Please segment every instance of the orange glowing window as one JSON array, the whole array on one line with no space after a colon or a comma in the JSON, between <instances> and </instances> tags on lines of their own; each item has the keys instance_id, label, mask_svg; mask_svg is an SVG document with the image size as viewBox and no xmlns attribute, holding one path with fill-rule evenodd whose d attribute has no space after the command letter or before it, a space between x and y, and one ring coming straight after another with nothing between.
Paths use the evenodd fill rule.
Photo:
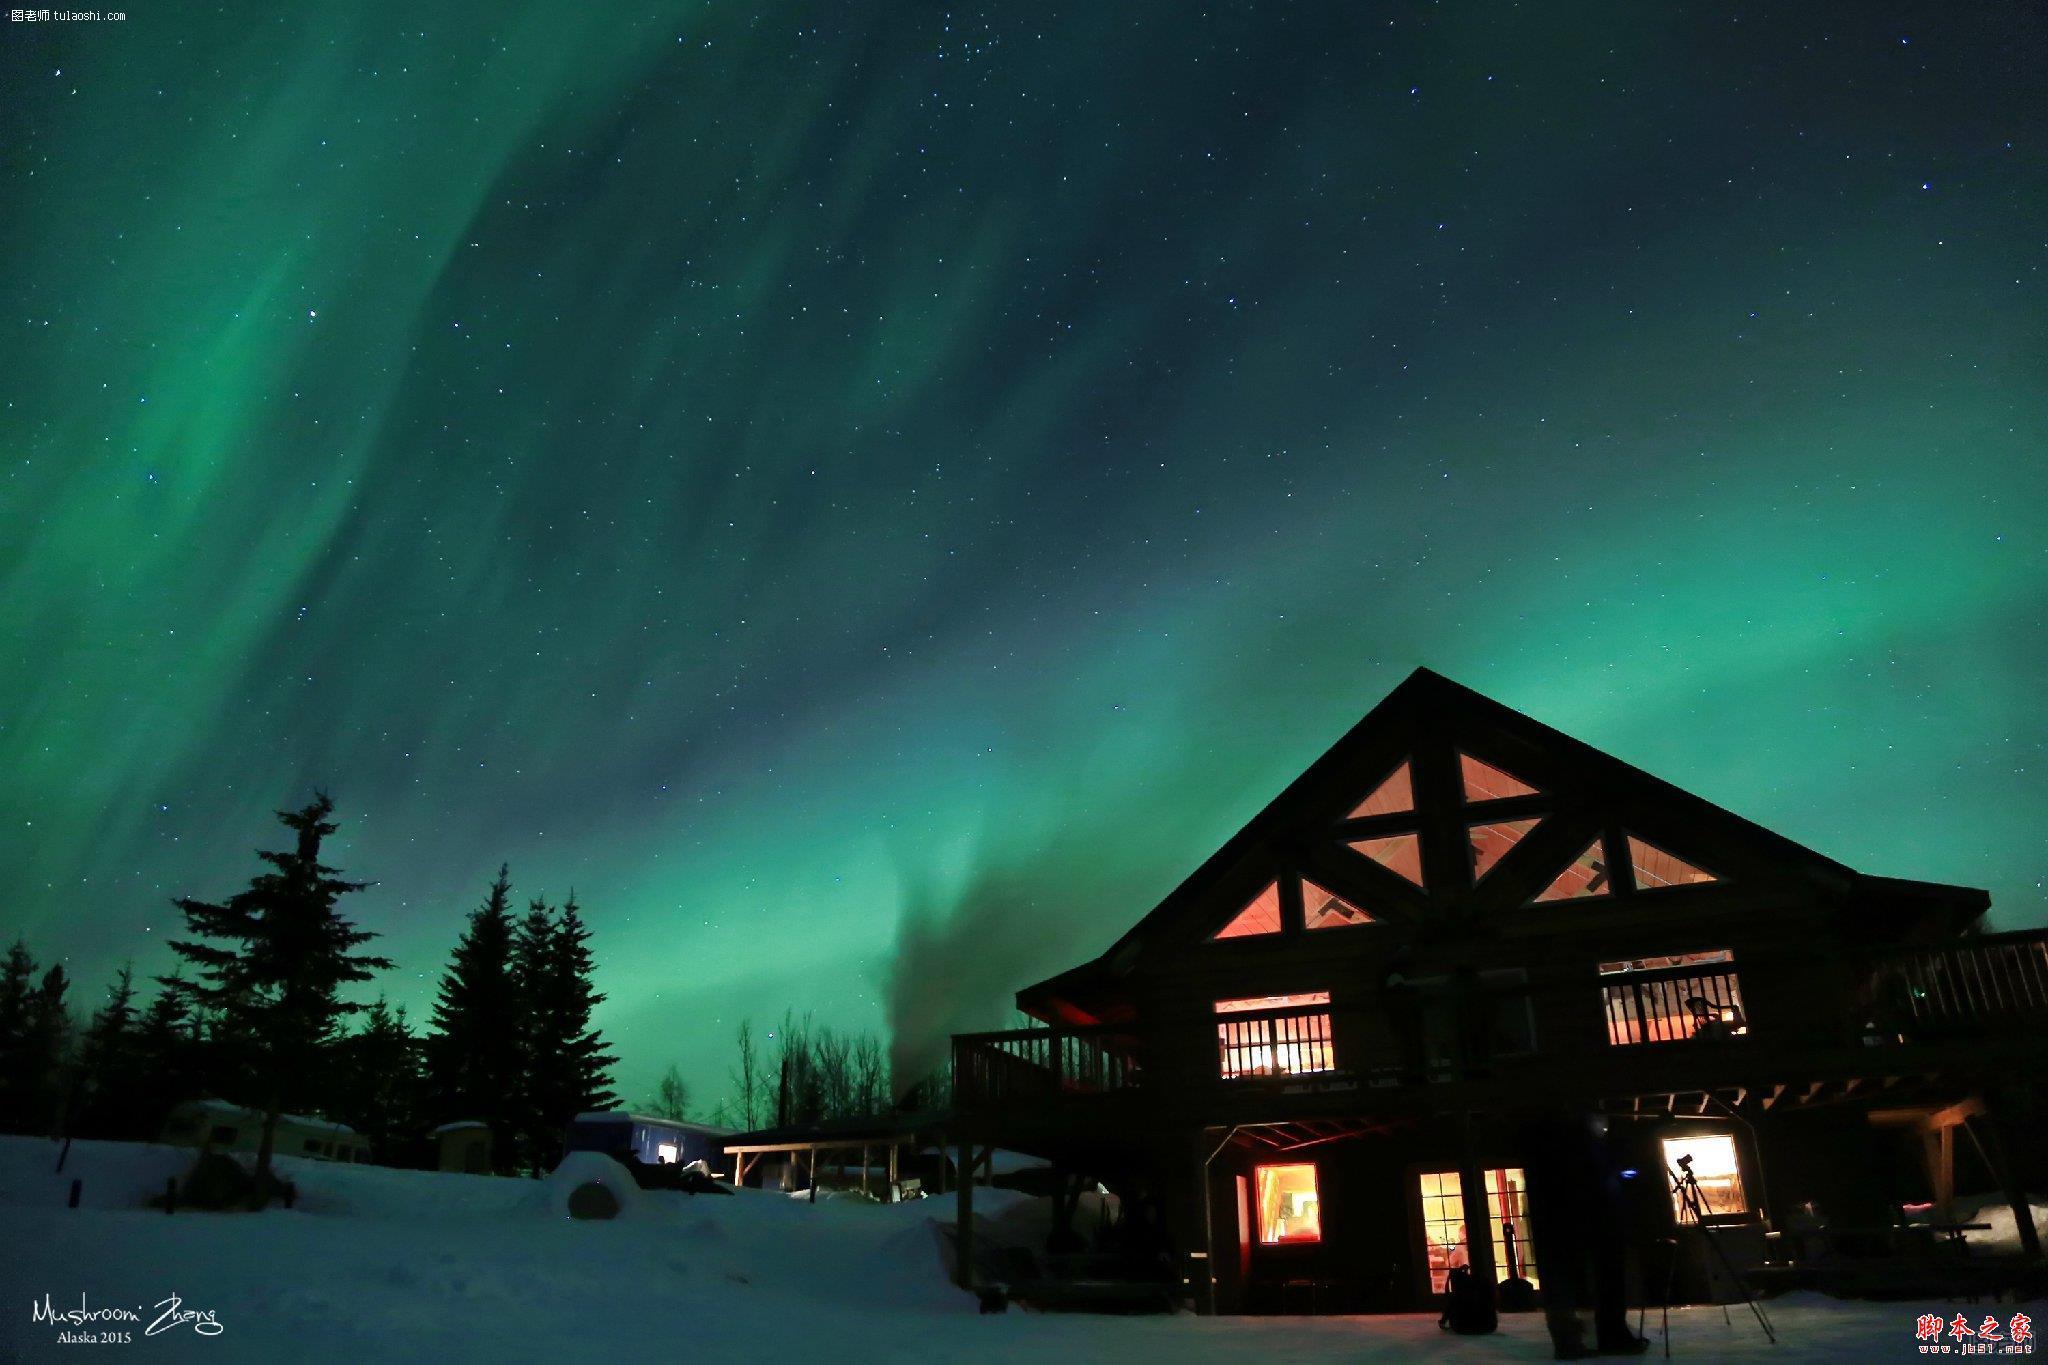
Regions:
<instances>
[{"instance_id":1,"label":"orange glowing window","mask_svg":"<svg viewBox=\"0 0 2048 1365\"><path fill-rule=\"evenodd\" d=\"M1475 883L1484 878L1507 852L1541 821L1537 819L1520 820L1474 825L1467 830Z\"/></svg>"},{"instance_id":2,"label":"orange glowing window","mask_svg":"<svg viewBox=\"0 0 2048 1365\"><path fill-rule=\"evenodd\" d=\"M1306 928L1312 930L1375 922L1370 914L1341 897L1304 878L1302 885Z\"/></svg>"},{"instance_id":3,"label":"orange glowing window","mask_svg":"<svg viewBox=\"0 0 2048 1365\"><path fill-rule=\"evenodd\" d=\"M1413 811L1414 807L1410 766L1405 760L1350 812L1350 818L1360 818Z\"/></svg>"},{"instance_id":4,"label":"orange glowing window","mask_svg":"<svg viewBox=\"0 0 2048 1365\"><path fill-rule=\"evenodd\" d=\"M1710 883L1718 880L1713 874L1630 835L1627 844L1635 885L1639 891L1666 887Z\"/></svg>"},{"instance_id":5,"label":"orange glowing window","mask_svg":"<svg viewBox=\"0 0 2048 1365\"><path fill-rule=\"evenodd\" d=\"M1417 886L1423 886L1423 877L1420 859L1420 839L1417 834L1406 833L1395 835L1350 841L1350 847L1372 859Z\"/></svg>"},{"instance_id":6,"label":"orange glowing window","mask_svg":"<svg viewBox=\"0 0 2048 1365\"><path fill-rule=\"evenodd\" d=\"M1277 933L1281 929L1279 890L1278 883L1269 884L1221 929L1213 935L1214 939L1226 939L1238 937Z\"/></svg>"},{"instance_id":7,"label":"orange glowing window","mask_svg":"<svg viewBox=\"0 0 2048 1365\"><path fill-rule=\"evenodd\" d=\"M1461 1177L1457 1172L1424 1173L1419 1178L1425 1245L1425 1257L1433 1294L1447 1293L1449 1272L1453 1267L1470 1265Z\"/></svg>"},{"instance_id":8,"label":"orange glowing window","mask_svg":"<svg viewBox=\"0 0 2048 1365\"><path fill-rule=\"evenodd\" d=\"M1661 1143L1667 1169L1674 1177L1686 1167L1679 1165L1683 1157L1699 1187L1703 1213L1709 1217L1744 1214L1749 1210L1734 1139L1728 1134L1712 1134L1683 1138L1664 1138ZM1687 1217L1682 1194L1673 1191L1674 1215L1682 1221Z\"/></svg>"},{"instance_id":9,"label":"orange glowing window","mask_svg":"<svg viewBox=\"0 0 2048 1365\"><path fill-rule=\"evenodd\" d=\"M1460 760L1465 799L1469 804L1538 794L1538 789L1492 765L1461 753Z\"/></svg>"},{"instance_id":10,"label":"orange glowing window","mask_svg":"<svg viewBox=\"0 0 2048 1365\"><path fill-rule=\"evenodd\" d=\"M1225 1080L1328 1072L1335 1069L1328 991L1216 1001L1220 1076Z\"/></svg>"},{"instance_id":11,"label":"orange glowing window","mask_svg":"<svg viewBox=\"0 0 2048 1365\"><path fill-rule=\"evenodd\" d=\"M1308 1243L1321 1241L1319 1198L1316 1167L1309 1163L1276 1165L1261 1165L1256 1168L1256 1206L1259 1241L1263 1244Z\"/></svg>"},{"instance_id":12,"label":"orange glowing window","mask_svg":"<svg viewBox=\"0 0 2048 1365\"><path fill-rule=\"evenodd\" d=\"M1597 838L1534 899L1540 903L1603 896L1611 894L1611 878L1602 840Z\"/></svg>"}]
</instances>

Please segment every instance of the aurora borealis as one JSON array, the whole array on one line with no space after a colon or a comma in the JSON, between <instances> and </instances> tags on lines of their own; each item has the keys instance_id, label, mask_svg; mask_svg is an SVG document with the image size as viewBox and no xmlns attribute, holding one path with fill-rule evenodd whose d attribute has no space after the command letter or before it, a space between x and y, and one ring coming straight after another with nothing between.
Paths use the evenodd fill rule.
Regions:
<instances>
[{"instance_id":1,"label":"aurora borealis","mask_svg":"<svg viewBox=\"0 0 2048 1365\"><path fill-rule=\"evenodd\" d=\"M926 1029L1002 1022L1007 989L1096 953L1418 663L1435 668L1865 871L1990 887L1999 925L2040 924L2048 865L2048 322L2043 290L2048 29L2033 6L1030 5L977 11L820 5L143 7L121 23L7 24L1 36L0 859L0 920L96 991L123 960L160 972L173 895L229 891L276 832L267 813L323 785L339 802L342 865L378 883L354 908L400 966L390 991L417 1009L492 870L509 860L517 892L584 902L628 1097L673 1059L715 1099L733 1022L807 1007L829 1022L881 1029L898 951L959 989Z\"/></svg>"}]
</instances>

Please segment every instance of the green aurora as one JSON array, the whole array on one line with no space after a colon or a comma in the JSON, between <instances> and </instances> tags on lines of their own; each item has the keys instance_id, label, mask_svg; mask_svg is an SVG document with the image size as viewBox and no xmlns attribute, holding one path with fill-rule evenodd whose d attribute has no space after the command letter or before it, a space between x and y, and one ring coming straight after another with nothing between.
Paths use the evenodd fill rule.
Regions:
<instances>
[{"instance_id":1,"label":"green aurora","mask_svg":"<svg viewBox=\"0 0 2048 1365\"><path fill-rule=\"evenodd\" d=\"M120 23L9 23L0 38L0 459L0 923L96 991L121 961L165 971L172 896L231 890L278 808L323 785L340 803L343 866L378 883L356 907L400 964L390 991L418 1009L492 869L509 859L519 894L578 895L589 911L628 1096L674 1058L706 1100L721 1090L732 1024L798 1007L836 1024L884 1028L898 965L948 983L906 1030L1001 1022L1007 989L1097 952L1418 663L1431 666L1865 871L1988 886L2001 926L2041 923L2048 862L2048 314L2043 295L2048 26L2035 6L1022 5L976 14L919 7L446 5L145 7Z\"/></svg>"}]
</instances>

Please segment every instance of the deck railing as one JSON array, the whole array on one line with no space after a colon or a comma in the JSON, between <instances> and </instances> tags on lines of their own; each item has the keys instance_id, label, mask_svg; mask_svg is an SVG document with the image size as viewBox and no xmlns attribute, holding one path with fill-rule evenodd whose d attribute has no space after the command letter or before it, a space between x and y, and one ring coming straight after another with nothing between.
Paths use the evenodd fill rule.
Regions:
<instances>
[{"instance_id":1,"label":"deck railing","mask_svg":"<svg viewBox=\"0 0 2048 1365\"><path fill-rule=\"evenodd\" d=\"M1704 969L1689 967L1621 973L1602 978L1603 1002L1610 1045L1626 1045L1740 1037L1747 1032L1737 971L1731 966Z\"/></svg>"},{"instance_id":2,"label":"deck railing","mask_svg":"<svg viewBox=\"0 0 2048 1365\"><path fill-rule=\"evenodd\" d=\"M2048 1018L2048 930L2026 930L1954 940L1943 944L1890 950L1873 959L1864 987L1864 1005L1870 1042L1953 1035L1996 1025Z\"/></svg>"},{"instance_id":3,"label":"deck railing","mask_svg":"<svg viewBox=\"0 0 2048 1365\"><path fill-rule=\"evenodd\" d=\"M1042 1028L954 1036L955 1097L961 1104L991 1104L1042 1096L1102 1093L1130 1088L1139 1082L1139 1067L1134 1055L1135 1039L1108 1028L1064 1029Z\"/></svg>"},{"instance_id":4,"label":"deck railing","mask_svg":"<svg viewBox=\"0 0 2048 1365\"><path fill-rule=\"evenodd\" d=\"M1684 1045L1770 1034L1768 1024L1751 1025L1736 963L1609 975L1599 978L1606 1038L1524 1036L1499 1021L1529 1018L1528 1002L1543 996L1584 998L1590 983L1527 989L1417 993L1402 1006L1428 1065L1372 1055L1371 1037L1395 1020L1385 1008L1359 1003L1211 1016L1204 1026L1215 1030L1215 1070L1187 1081L1243 1086L1261 1078L1336 1072L1363 1077L1373 1084L1406 1084L1499 1074L1503 1060L1543 1054L1573 1066L1593 1047L1634 1053L1633 1043ZM1877 950L1848 961L1850 993L1834 995L1842 1010L1837 1041L1875 1046L1990 1035L2017 1025L2048 1026L2048 929L1962 938L1938 945ZM1143 1083L1141 1028L1129 1025L1033 1029L954 1036L955 1095L962 1107L996 1107L1054 1096L1083 1097L1129 1090ZM1360 1014L1373 1016L1375 1025L1347 1033ZM1347 1039L1365 1042L1356 1055L1343 1055Z\"/></svg>"}]
</instances>

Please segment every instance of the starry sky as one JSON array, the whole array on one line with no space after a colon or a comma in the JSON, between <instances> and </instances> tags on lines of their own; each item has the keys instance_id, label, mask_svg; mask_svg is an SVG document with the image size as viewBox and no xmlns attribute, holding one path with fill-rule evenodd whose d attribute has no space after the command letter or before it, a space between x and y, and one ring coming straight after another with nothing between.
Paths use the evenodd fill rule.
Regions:
<instances>
[{"instance_id":1,"label":"starry sky","mask_svg":"<svg viewBox=\"0 0 2048 1365\"><path fill-rule=\"evenodd\" d=\"M521 896L577 893L588 913L629 1099L673 1059L706 1101L722 1090L731 1028L796 1007L838 1026L895 1031L912 1062L945 1027L1002 1026L1010 989L1098 952L1413 667L1424 663L1866 871L1987 886L2004 928L2048 920L2048 344L2047 23L2036 5L1037 4L972 10L910 5L139 5L123 22L6 24L0 60L0 925L97 987L123 960L164 971L173 895L229 893L278 834L267 813L324 786L340 803L339 862L377 884L354 907L396 960L393 998L423 1006L463 917L503 859Z\"/></svg>"}]
</instances>

